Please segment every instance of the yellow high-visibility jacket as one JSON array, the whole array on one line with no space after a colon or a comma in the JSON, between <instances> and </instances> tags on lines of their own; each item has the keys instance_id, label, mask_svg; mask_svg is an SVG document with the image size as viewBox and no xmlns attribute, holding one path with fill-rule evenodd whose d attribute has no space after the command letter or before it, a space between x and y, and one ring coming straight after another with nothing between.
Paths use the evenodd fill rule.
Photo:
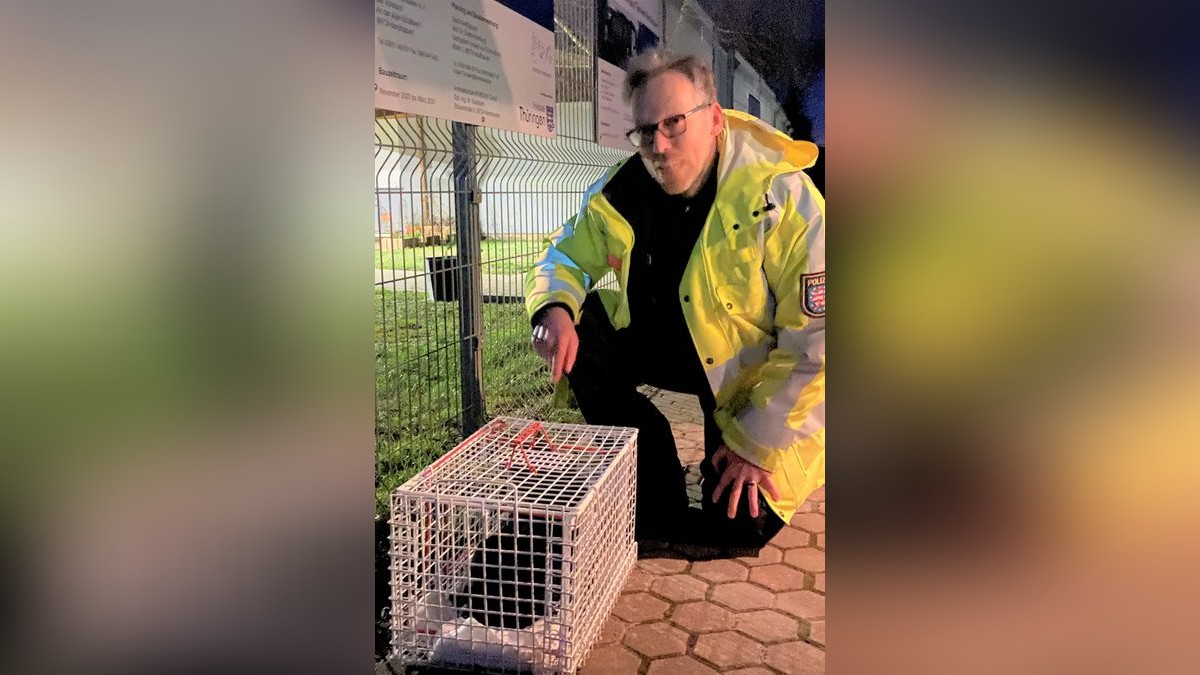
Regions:
<instances>
[{"instance_id":1,"label":"yellow high-visibility jacket","mask_svg":"<svg viewBox=\"0 0 1200 675\"><path fill-rule=\"evenodd\" d=\"M715 201L681 279L679 294L684 316L717 403L715 419L730 450L771 473L782 499L768 499L772 508L786 523L811 492L825 483L824 199L802 170L815 163L816 145L792 139L748 114L726 109L725 126L718 139L719 158ZM578 212L548 239L548 250L525 277L526 309L531 317L548 303L563 302L578 320L586 294L611 268L619 288L598 290L613 327L622 329L631 323L626 291L634 234L631 226L602 193L607 181L628 161L641 161L634 156L617 164L587 190Z\"/></svg>"}]
</instances>

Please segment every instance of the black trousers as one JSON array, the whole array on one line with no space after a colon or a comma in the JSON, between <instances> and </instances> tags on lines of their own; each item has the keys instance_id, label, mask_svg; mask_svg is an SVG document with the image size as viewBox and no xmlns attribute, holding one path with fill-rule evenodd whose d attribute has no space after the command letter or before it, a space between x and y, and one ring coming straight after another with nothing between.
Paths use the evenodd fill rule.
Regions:
<instances>
[{"instance_id":1,"label":"black trousers","mask_svg":"<svg viewBox=\"0 0 1200 675\"><path fill-rule=\"evenodd\" d=\"M664 344L629 329L614 330L598 296L593 292L587 296L577 329L580 341L577 359L567 378L584 417L589 424L635 427L639 430L637 476L637 538L758 548L771 539L784 525L759 494L759 517L750 517L747 499L742 499L735 519L727 518L729 489L718 504L712 504L711 496L720 477L710 461L724 440L712 416L716 403L692 344ZM676 445L667 418L636 388L644 384L681 393L697 395L704 415L705 457L701 465L703 511L689 510L684 471L679 460Z\"/></svg>"}]
</instances>

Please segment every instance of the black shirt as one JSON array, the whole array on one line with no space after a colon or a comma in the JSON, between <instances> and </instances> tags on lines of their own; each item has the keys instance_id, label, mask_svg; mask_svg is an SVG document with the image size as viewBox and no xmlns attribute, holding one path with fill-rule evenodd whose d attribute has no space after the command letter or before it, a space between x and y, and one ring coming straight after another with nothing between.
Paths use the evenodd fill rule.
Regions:
<instances>
[{"instance_id":1,"label":"black shirt","mask_svg":"<svg viewBox=\"0 0 1200 675\"><path fill-rule=\"evenodd\" d=\"M634 160L629 181L613 192L610 202L631 223L634 233L627 290L631 321L627 330L629 339L641 345L653 368L669 380L692 382L703 373L682 309L680 287L683 274L714 202L717 185L715 159L700 190L692 197L669 195L654 181L640 161Z\"/></svg>"}]
</instances>

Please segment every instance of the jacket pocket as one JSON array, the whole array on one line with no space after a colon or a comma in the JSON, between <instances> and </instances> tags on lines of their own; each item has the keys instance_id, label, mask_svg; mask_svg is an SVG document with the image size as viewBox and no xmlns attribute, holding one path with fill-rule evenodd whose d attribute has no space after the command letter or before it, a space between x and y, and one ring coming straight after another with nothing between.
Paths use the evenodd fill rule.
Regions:
<instances>
[{"instance_id":1,"label":"jacket pocket","mask_svg":"<svg viewBox=\"0 0 1200 675\"><path fill-rule=\"evenodd\" d=\"M767 307L767 291L765 282L760 269L748 272L745 281L733 278L717 285L717 295L725 310L730 315L736 317L743 317L757 324L761 324L766 317Z\"/></svg>"},{"instance_id":2,"label":"jacket pocket","mask_svg":"<svg viewBox=\"0 0 1200 675\"><path fill-rule=\"evenodd\" d=\"M717 260L719 267L715 276L718 281L716 285L719 298L727 311L738 314L757 314L761 312L765 299L766 288L762 258L756 247L745 246L734 249L722 250Z\"/></svg>"},{"instance_id":3,"label":"jacket pocket","mask_svg":"<svg viewBox=\"0 0 1200 675\"><path fill-rule=\"evenodd\" d=\"M762 269L762 259L757 249L752 247L741 247L734 249L721 249L716 257L717 269L717 278L725 283L740 284L745 284L754 280L754 276Z\"/></svg>"}]
</instances>

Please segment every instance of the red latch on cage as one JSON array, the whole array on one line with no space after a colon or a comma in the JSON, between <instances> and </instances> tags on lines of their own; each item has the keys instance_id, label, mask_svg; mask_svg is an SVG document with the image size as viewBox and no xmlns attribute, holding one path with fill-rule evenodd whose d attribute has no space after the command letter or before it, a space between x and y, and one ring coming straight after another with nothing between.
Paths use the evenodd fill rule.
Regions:
<instances>
[{"instance_id":1,"label":"red latch on cage","mask_svg":"<svg viewBox=\"0 0 1200 675\"><path fill-rule=\"evenodd\" d=\"M596 452L600 449L589 445L574 445L556 444L551 438L543 425L538 422L532 422L506 443L510 449L510 455L505 470L511 470L517 453L519 451L526 467L531 473L537 473L538 469L532 462L529 456L528 450L533 448L539 439L553 452L571 451L582 452ZM483 437L490 437L507 429L509 425L503 419L495 419L475 433L468 441Z\"/></svg>"}]
</instances>

